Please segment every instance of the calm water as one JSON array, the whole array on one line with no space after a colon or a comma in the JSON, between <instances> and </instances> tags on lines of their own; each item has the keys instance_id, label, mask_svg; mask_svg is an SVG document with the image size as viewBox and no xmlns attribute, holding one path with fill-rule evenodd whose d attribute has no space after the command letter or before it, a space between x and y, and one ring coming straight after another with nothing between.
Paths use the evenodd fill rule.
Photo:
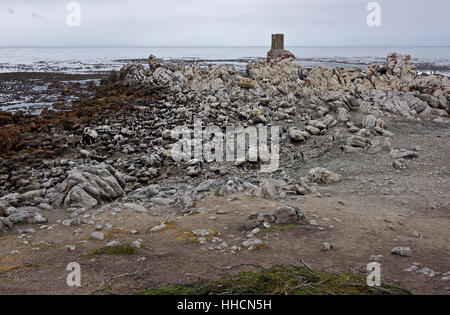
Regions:
<instances>
[{"instance_id":1,"label":"calm water","mask_svg":"<svg viewBox=\"0 0 450 315\"><path fill-rule=\"evenodd\" d=\"M151 54L164 59L193 59L213 61L229 61L233 60L238 64L246 59L264 58L270 47L259 47L0 47L0 72L25 71L55 71L78 72L117 69L123 65L125 59L141 59L146 58ZM369 63L382 62L388 53L393 52L410 54L415 62L422 63L430 63L435 65L450 66L450 47L325 47L287 47L287 49L294 53L300 63L312 66L321 64L328 65L359 66L363 67Z\"/></svg>"},{"instance_id":2,"label":"calm water","mask_svg":"<svg viewBox=\"0 0 450 315\"><path fill-rule=\"evenodd\" d=\"M231 64L242 71L249 60L265 57L270 47L0 47L0 72L52 72L85 73L120 69L126 63L133 59L147 59L150 54L168 60L193 60L201 65L207 65L217 63ZM395 52L411 55L415 63L422 64L420 71L427 72L438 69L440 73L450 75L450 47L286 47L297 56L296 62L308 66L315 66L322 65L344 67L359 67L364 69L368 64L384 62L388 53ZM49 99L44 92L41 99L34 94L33 98L28 97L28 92L24 91L19 95L8 93L0 93L0 110L15 111L20 109L37 114L44 107L52 107L52 103L61 96L54 95ZM46 89L38 79L33 89ZM0 81L0 84L8 85L14 83Z\"/></svg>"}]
</instances>

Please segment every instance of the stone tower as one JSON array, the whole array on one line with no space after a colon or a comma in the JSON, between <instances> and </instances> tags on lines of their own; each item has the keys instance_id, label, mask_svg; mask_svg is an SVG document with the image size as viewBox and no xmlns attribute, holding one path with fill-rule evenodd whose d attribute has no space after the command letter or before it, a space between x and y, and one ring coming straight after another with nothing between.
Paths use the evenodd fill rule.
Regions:
<instances>
[{"instance_id":1,"label":"stone tower","mask_svg":"<svg viewBox=\"0 0 450 315\"><path fill-rule=\"evenodd\" d=\"M284 34L272 34L272 42L271 49L274 50L284 50Z\"/></svg>"},{"instance_id":2,"label":"stone tower","mask_svg":"<svg viewBox=\"0 0 450 315\"><path fill-rule=\"evenodd\" d=\"M272 34L272 42L271 49L268 53L267 56L267 60L269 63L276 60L290 58L295 59L295 56L290 52L284 49L284 34Z\"/></svg>"}]
</instances>

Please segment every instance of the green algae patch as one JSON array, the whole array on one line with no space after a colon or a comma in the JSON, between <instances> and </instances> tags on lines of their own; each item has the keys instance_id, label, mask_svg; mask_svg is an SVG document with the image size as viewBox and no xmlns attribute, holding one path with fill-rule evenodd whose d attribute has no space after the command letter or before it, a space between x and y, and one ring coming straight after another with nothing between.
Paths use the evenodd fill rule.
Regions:
<instances>
[{"instance_id":1,"label":"green algae patch","mask_svg":"<svg viewBox=\"0 0 450 315\"><path fill-rule=\"evenodd\" d=\"M380 287L368 287L366 276L353 273L348 273L340 275L324 272L315 272L306 267L298 267L291 266L287 267L275 267L268 269L262 269L254 271L242 272L236 275L226 276L219 280L210 281L206 280L200 280L196 282L180 285L166 286L159 288L140 291L135 294L140 295L287 295L404 295L409 295L413 293L402 287L395 285L384 284Z\"/></svg>"},{"instance_id":2,"label":"green algae patch","mask_svg":"<svg viewBox=\"0 0 450 315\"><path fill-rule=\"evenodd\" d=\"M116 246L104 247L102 248L93 250L86 254L82 255L82 258L90 258L92 257L105 255L108 256L129 256L138 254L138 250L134 247L129 245L120 245Z\"/></svg>"}]
</instances>

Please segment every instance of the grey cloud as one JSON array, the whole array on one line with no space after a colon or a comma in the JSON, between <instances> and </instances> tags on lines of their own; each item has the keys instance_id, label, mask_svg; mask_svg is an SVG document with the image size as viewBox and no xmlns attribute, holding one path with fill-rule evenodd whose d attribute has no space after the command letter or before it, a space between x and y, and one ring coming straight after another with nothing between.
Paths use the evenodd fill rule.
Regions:
<instances>
[{"instance_id":1,"label":"grey cloud","mask_svg":"<svg viewBox=\"0 0 450 315\"><path fill-rule=\"evenodd\" d=\"M81 7L81 27L76 29L66 26L67 11L65 6L71 1L53 0L32 1L28 0L1 0L15 7L15 18L3 18L0 12L0 31L5 26L9 31L2 38L3 44L25 43L72 44L186 45L269 45L270 33L281 32L286 33L286 45L450 45L450 20L447 16L450 11L450 0L378 0L382 9L382 27L369 27L366 23L368 12L365 7L373 0L238 0L167 0L163 1L149 0L78 0ZM46 23L27 22L25 16L39 11L39 15L46 18Z\"/></svg>"}]
</instances>

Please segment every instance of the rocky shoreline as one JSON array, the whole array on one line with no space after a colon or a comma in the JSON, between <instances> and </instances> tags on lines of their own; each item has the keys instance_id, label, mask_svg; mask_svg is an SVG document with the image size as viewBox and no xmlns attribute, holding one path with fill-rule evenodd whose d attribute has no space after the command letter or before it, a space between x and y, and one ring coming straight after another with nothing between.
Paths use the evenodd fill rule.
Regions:
<instances>
[{"instance_id":1,"label":"rocky shoreline","mask_svg":"<svg viewBox=\"0 0 450 315\"><path fill-rule=\"evenodd\" d=\"M239 199L234 195L243 193L250 197L288 202L305 195L323 196L322 187L345 180L338 169L329 170L317 163L323 159L344 159L358 155L389 153L393 161L389 167L393 170L401 170L418 157L420 149L393 146L394 133L388 122L395 120L406 121L410 126L426 124L447 127L450 122L450 80L448 76L419 74L409 56L390 54L384 64L368 65L367 70L324 67L308 68L298 65L288 56L267 62L263 60L248 62L245 73L223 64L206 67L174 62L162 62L151 55L147 66L134 62L102 78L98 86L94 84L65 86L66 94L73 96L76 90L80 99L72 106L64 107L66 100L61 100L61 111L43 109L39 117L22 112L0 112L0 233L13 233L25 224L39 225L40 229L52 229L59 225L83 230L98 224L97 218L106 213L125 210L144 215L156 215L168 218L151 231L165 230L175 217L202 212L196 203L211 197L223 197L232 202ZM173 161L171 131L178 126L192 126L195 118L200 118L205 125L214 125L224 129L231 125L256 126L280 126L280 169L272 174L262 174L258 172L263 161L231 163L211 163L196 159L179 162ZM260 229L273 225L306 224L311 229L323 229L323 225L294 207L277 208L272 214L254 212L240 225L249 235L239 248L256 247L263 242L255 238ZM50 224L47 217L50 212L63 213L66 218L59 223ZM214 236L208 231L198 231L192 237L201 243ZM237 250L221 243L213 246L215 250ZM100 226L91 238L104 239Z\"/></svg>"},{"instance_id":2,"label":"rocky shoreline","mask_svg":"<svg viewBox=\"0 0 450 315\"><path fill-rule=\"evenodd\" d=\"M20 111L14 114L1 112L1 178L3 212L10 206L19 208L5 213L22 217L18 222L43 208L61 207L62 203L54 200L63 196L67 199L68 192L56 187L69 183L70 173L76 167L88 167L84 172L95 173L98 163L104 163L115 174L116 169L125 176L114 175L120 183L121 189L112 189L112 196L105 192L111 188L84 188L84 191L101 190L91 208L105 201L113 201L124 195L123 189L137 200L142 197L138 191L163 178L187 174L200 179L216 173L230 178L222 194L258 187L242 180L236 180L233 176L242 178L241 164L223 168L218 165L203 165L203 161L189 161L186 166L171 159L170 145L174 143L170 133L175 127L193 123L194 117L203 119L206 125L213 123L223 128L230 125L282 124L282 174L288 171L283 167L299 157L296 145L310 141L311 135L327 142L342 141L341 149L346 152L390 150L390 139L393 135L388 129L382 117L396 115L412 120L427 120L441 123L448 122L450 91L450 78L438 75L418 75L415 66L409 62L409 56L390 54L385 65L371 65L367 71L336 69L321 67L310 70L295 65L292 58L279 59L268 64L264 60L247 64L247 77L243 76L231 67L219 65L205 69L173 63L162 65L155 57L151 57L148 70L138 63L130 64L103 80L94 97L80 102L75 108L64 113L45 111L39 116L27 115ZM197 196L185 192L193 189L180 180L176 195L166 199L164 203L179 203L182 209L190 206ZM219 181L210 180L208 187L195 190L199 192L218 188ZM339 124L347 127L337 137L333 131ZM395 157L402 159L411 157L409 152L398 152ZM88 192L86 196L77 196L82 205L86 205L82 199L91 197ZM353 120L356 114L364 117L359 123ZM283 179L287 182L299 181L299 178ZM247 176L254 177L250 164ZM292 187L282 187L287 193L291 192ZM71 202L66 200L65 207L72 207ZM144 206L152 207L151 201Z\"/></svg>"},{"instance_id":3,"label":"rocky shoreline","mask_svg":"<svg viewBox=\"0 0 450 315\"><path fill-rule=\"evenodd\" d=\"M39 115L43 111L51 110L56 111L67 111L71 109L75 103L81 100L93 97L93 88L99 84L102 77L108 74L103 73L81 74L72 74L53 72L16 72L14 73L0 73L0 99L2 111L14 113L20 111L29 114Z\"/></svg>"}]
</instances>

